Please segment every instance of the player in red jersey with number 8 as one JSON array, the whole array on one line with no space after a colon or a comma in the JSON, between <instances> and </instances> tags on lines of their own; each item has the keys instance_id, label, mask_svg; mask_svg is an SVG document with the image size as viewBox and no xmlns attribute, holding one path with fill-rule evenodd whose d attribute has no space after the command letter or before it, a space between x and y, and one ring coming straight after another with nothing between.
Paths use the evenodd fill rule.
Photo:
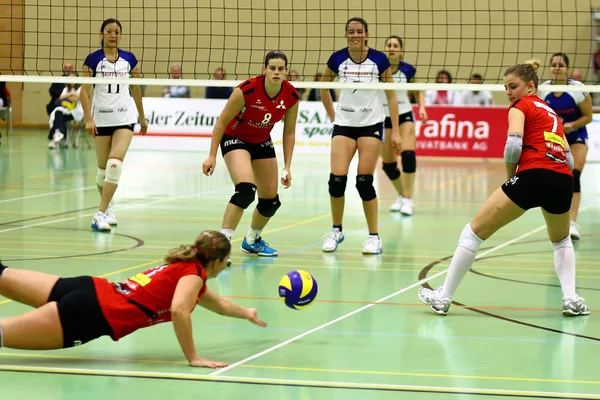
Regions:
<instances>
[{"instance_id":1,"label":"player in red jersey with number 8","mask_svg":"<svg viewBox=\"0 0 600 400\"><path fill-rule=\"evenodd\" d=\"M36 308L24 314L0 320L0 347L34 350L48 350L77 346L106 335L116 341L136 330L171 321L182 350L191 366L215 368L228 365L198 357L194 343L192 328L191 313L197 305L221 315L244 319L263 327L267 324L258 318L256 310L242 307L208 289L205 281L214 278L225 269L231 246L228 239L217 231L204 231L196 239L194 243L171 249L165 258L165 264L135 275L117 284L100 277L83 276L64 278L40 272L9 268L0 263L0 295Z\"/></svg>"},{"instance_id":2,"label":"player in red jersey with number 8","mask_svg":"<svg viewBox=\"0 0 600 400\"><path fill-rule=\"evenodd\" d=\"M569 233L571 200L573 195L573 158L564 134L562 122L553 109L537 96L538 78L536 72L540 65L540 60L530 60L525 63L508 68L503 76L506 93L511 103L508 114L508 134L504 155L507 170L508 180L488 198L471 223L465 226L460 237L458 246L453 256L444 285L435 290L424 287L419 290L419 299L439 314L446 314L452 302L452 297L461 281L471 267L481 244L498 230L525 213L530 208L541 207L546 222L548 235L553 245L555 269L563 291L563 316L587 315L591 312L583 299L575 293L575 254Z\"/></svg>"},{"instance_id":3,"label":"player in red jersey with number 8","mask_svg":"<svg viewBox=\"0 0 600 400\"><path fill-rule=\"evenodd\" d=\"M284 166L281 182L285 188L289 188L292 179L290 169L294 145L299 96L298 91L284 79L288 72L286 55L280 51L271 51L266 55L263 70L263 74L245 81L235 88L224 109L221 113L213 130L210 153L203 165L204 175L212 175L215 169L217 151L219 146L236 191L228 203L223 219L221 232L230 240L242 217L244 210L253 203L258 191L258 202L253 214L251 224L242 243L242 251L261 256L277 256L278 252L267 244L261 237L262 230L281 205L278 195L278 170L275 150L270 135L275 123L284 119L283 136Z\"/></svg>"}]
</instances>

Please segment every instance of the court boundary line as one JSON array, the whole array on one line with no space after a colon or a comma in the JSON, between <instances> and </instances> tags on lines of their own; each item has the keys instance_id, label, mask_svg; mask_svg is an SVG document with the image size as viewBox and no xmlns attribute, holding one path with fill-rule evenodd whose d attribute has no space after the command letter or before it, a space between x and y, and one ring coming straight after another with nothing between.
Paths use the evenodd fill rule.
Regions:
<instances>
[{"instance_id":1,"label":"court boundary line","mask_svg":"<svg viewBox=\"0 0 600 400\"><path fill-rule=\"evenodd\" d=\"M126 205L117 209L120 210L125 210L134 208L143 207L154 204L187 198L192 197L202 196L206 194L222 192L226 190L230 192L230 189L218 189L202 193L196 193L178 196L170 197L162 199L155 200L146 203ZM0 230L0 234L3 233L23 229L40 226L82 218L92 216L96 214L95 211L94 213L78 215L59 219L55 220L47 221L40 223L20 226L6 229Z\"/></svg>"},{"instance_id":2,"label":"court boundary line","mask_svg":"<svg viewBox=\"0 0 600 400\"><path fill-rule=\"evenodd\" d=\"M74 192L80 191L84 191L96 188L96 186L86 186L88 187L83 187L72 189L62 191L50 192L45 193L36 195L27 196L16 198L0 200L0 203L4 203L13 201L22 200L33 198L43 197L48 196L59 194Z\"/></svg>"},{"instance_id":3,"label":"court boundary line","mask_svg":"<svg viewBox=\"0 0 600 400\"><path fill-rule=\"evenodd\" d=\"M0 365L0 371L9 372L20 372L58 374L97 376L105 376L134 378L163 379L212 382L278 386L310 387L328 389L350 389L407 392L458 394L503 396L508 397L550 398L563 399L598 399L597 394L583 393L570 393L497 389L451 387L369 383L333 381L300 380L269 378L226 376L217 377L210 375L182 373L134 371L69 368L17 366Z\"/></svg>"},{"instance_id":4,"label":"court boundary line","mask_svg":"<svg viewBox=\"0 0 600 400\"><path fill-rule=\"evenodd\" d=\"M354 315L396 296L421 285L448 272L448 268L433 275L429 276L395 292L381 298L373 302L341 316L324 324L320 325L301 334L295 336L276 345L262 351L209 374L211 376L218 376L248 362L256 359L260 357L296 341L302 338ZM477 255L476 260L498 250L499 250L540 231L546 228L546 224L529 231L522 235L492 248Z\"/></svg>"}]
</instances>

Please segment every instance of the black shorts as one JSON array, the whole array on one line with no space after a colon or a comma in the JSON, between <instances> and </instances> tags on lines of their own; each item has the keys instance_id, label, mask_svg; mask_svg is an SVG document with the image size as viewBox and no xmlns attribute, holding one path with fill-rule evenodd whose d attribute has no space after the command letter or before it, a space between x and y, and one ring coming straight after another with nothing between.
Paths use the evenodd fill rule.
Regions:
<instances>
[{"instance_id":1,"label":"black shorts","mask_svg":"<svg viewBox=\"0 0 600 400\"><path fill-rule=\"evenodd\" d=\"M113 331L103 315L97 296L93 280L90 276L82 276L70 278L61 278L57 281L50 294L48 302L57 302L59 316L63 332L63 348L67 348L83 344L104 335L113 336Z\"/></svg>"},{"instance_id":2,"label":"black shorts","mask_svg":"<svg viewBox=\"0 0 600 400\"><path fill-rule=\"evenodd\" d=\"M399 126L406 122L414 122L414 116L412 112L413 111L405 113L399 115ZM384 123L384 128L386 129L390 129L392 128L391 119L390 117L386 117Z\"/></svg>"},{"instance_id":3,"label":"black shorts","mask_svg":"<svg viewBox=\"0 0 600 400\"><path fill-rule=\"evenodd\" d=\"M105 127L97 127L97 132L98 132L96 136L112 136L116 130L122 129L126 129L132 131L133 133L134 129L134 124L130 124L128 125L111 126Z\"/></svg>"},{"instance_id":4,"label":"black shorts","mask_svg":"<svg viewBox=\"0 0 600 400\"><path fill-rule=\"evenodd\" d=\"M222 155L224 156L229 152L235 150L246 150L250 155L252 160L263 159L276 158L274 146L270 137L267 141L257 144L249 143L245 142L238 138L225 134L224 134L220 144Z\"/></svg>"},{"instance_id":5,"label":"black shorts","mask_svg":"<svg viewBox=\"0 0 600 400\"><path fill-rule=\"evenodd\" d=\"M545 169L533 169L517 173L516 176L506 182L502 185L502 189L507 196L518 206L526 210L537 207L541 207L550 214L562 214L569 211L571 207L571 201L573 194L573 177L568 175Z\"/></svg>"},{"instance_id":6,"label":"black shorts","mask_svg":"<svg viewBox=\"0 0 600 400\"><path fill-rule=\"evenodd\" d=\"M383 123L379 123L369 126L360 127L344 126L334 125L333 127L332 138L338 135L344 136L352 139L357 140L361 137L372 137L383 141Z\"/></svg>"}]
</instances>

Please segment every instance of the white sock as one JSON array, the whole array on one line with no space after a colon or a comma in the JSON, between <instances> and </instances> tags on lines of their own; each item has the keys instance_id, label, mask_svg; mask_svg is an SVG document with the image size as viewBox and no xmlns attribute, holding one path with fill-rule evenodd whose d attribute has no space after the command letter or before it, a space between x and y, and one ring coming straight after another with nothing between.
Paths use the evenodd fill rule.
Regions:
<instances>
[{"instance_id":1,"label":"white sock","mask_svg":"<svg viewBox=\"0 0 600 400\"><path fill-rule=\"evenodd\" d=\"M222 227L221 232L222 234L226 236L230 242L233 236L235 231L233 229L223 228Z\"/></svg>"},{"instance_id":2,"label":"white sock","mask_svg":"<svg viewBox=\"0 0 600 400\"><path fill-rule=\"evenodd\" d=\"M480 245L484 241L476 235L473 231L470 224L467 224L463 230L460 237L458 246L453 256L440 296L442 298L449 298L451 299L463 278L470 269L475 259L480 246Z\"/></svg>"},{"instance_id":3,"label":"white sock","mask_svg":"<svg viewBox=\"0 0 600 400\"><path fill-rule=\"evenodd\" d=\"M258 230L254 229L250 226L249 225L248 231L246 237L246 241L250 244L251 244L255 243L256 239L260 237L261 235L262 229Z\"/></svg>"},{"instance_id":4,"label":"white sock","mask_svg":"<svg viewBox=\"0 0 600 400\"><path fill-rule=\"evenodd\" d=\"M571 238L568 236L560 242L553 243L554 253L554 260L555 270L560 282L563 293L563 297L574 298L576 297L575 287L576 267L575 254Z\"/></svg>"}]
</instances>

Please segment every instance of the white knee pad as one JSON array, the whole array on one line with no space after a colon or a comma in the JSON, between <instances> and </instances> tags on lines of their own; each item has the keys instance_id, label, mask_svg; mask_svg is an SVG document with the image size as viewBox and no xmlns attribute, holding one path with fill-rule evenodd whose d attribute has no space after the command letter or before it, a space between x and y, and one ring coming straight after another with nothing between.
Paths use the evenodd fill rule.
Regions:
<instances>
[{"instance_id":1,"label":"white knee pad","mask_svg":"<svg viewBox=\"0 0 600 400\"><path fill-rule=\"evenodd\" d=\"M469 222L464 228L459 239L458 245L476 254L479 250L480 244L483 243L483 239L479 238L473 231Z\"/></svg>"},{"instance_id":2,"label":"white knee pad","mask_svg":"<svg viewBox=\"0 0 600 400\"><path fill-rule=\"evenodd\" d=\"M573 248L573 245L572 240L570 236L567 236L566 238L558 242L554 243L552 243L554 251L556 251L562 248Z\"/></svg>"},{"instance_id":3,"label":"white knee pad","mask_svg":"<svg viewBox=\"0 0 600 400\"><path fill-rule=\"evenodd\" d=\"M111 183L116 184L120 183L119 182L122 170L122 166L123 162L121 160L114 158L109 158L107 162L106 170L106 174L105 181Z\"/></svg>"},{"instance_id":4,"label":"white knee pad","mask_svg":"<svg viewBox=\"0 0 600 400\"><path fill-rule=\"evenodd\" d=\"M101 187L105 186L104 185L105 178L106 174L106 170L104 169L98 168L97 173L96 180L96 184Z\"/></svg>"}]
</instances>

